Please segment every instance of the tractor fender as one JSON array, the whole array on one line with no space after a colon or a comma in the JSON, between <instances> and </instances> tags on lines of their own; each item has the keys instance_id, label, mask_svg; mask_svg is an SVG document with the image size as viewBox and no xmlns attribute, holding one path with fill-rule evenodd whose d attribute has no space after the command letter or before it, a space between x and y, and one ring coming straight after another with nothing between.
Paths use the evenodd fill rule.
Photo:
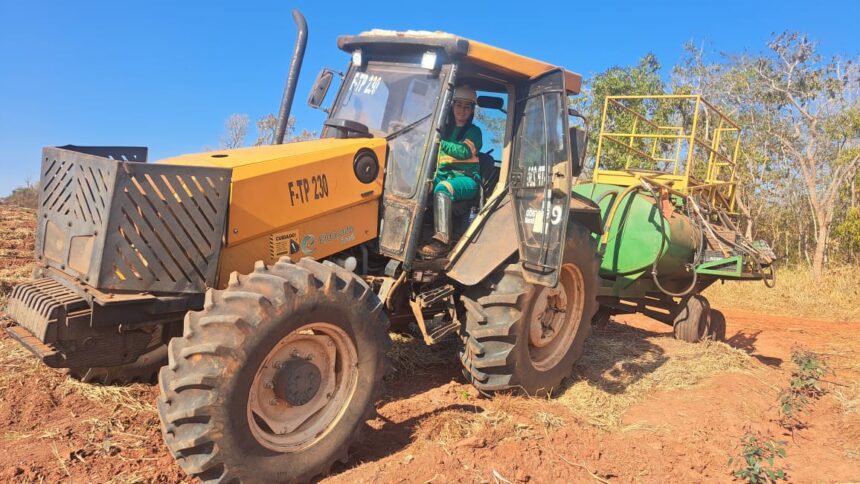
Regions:
<instances>
[{"instance_id":1,"label":"tractor fender","mask_svg":"<svg viewBox=\"0 0 860 484\"><path fill-rule=\"evenodd\" d=\"M516 225L513 206L509 194L505 194L495 207L484 218L477 230L470 229L464 237L468 239L463 247L456 247L448 267L447 276L466 286L472 286L478 283L518 251L518 239L516 235Z\"/></svg>"},{"instance_id":2,"label":"tractor fender","mask_svg":"<svg viewBox=\"0 0 860 484\"><path fill-rule=\"evenodd\" d=\"M590 199L574 192L571 194L569 211L569 219L568 223L574 222L578 223L588 229L592 233L600 235L603 233L603 226L600 207Z\"/></svg>"},{"instance_id":3,"label":"tractor fender","mask_svg":"<svg viewBox=\"0 0 860 484\"><path fill-rule=\"evenodd\" d=\"M469 239L462 248L455 248L456 256L449 262L447 276L464 285L472 286L480 282L518 250L517 230L513 207L510 196L506 194L491 213L489 213L478 230L467 233ZM572 192L570 200L570 214L569 223L578 223L594 234L603 234L602 221L599 207L587 198Z\"/></svg>"}]
</instances>

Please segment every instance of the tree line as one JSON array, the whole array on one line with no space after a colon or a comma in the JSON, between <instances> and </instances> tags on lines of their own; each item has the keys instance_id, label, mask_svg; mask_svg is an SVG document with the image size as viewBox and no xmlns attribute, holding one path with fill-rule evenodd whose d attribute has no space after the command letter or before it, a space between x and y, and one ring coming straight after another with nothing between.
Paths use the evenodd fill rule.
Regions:
<instances>
[{"instance_id":1,"label":"tree line","mask_svg":"<svg viewBox=\"0 0 860 484\"><path fill-rule=\"evenodd\" d=\"M229 116L224 123L224 132L220 138L219 149L232 149L245 146L249 128L250 120L249 115L236 113ZM253 146L272 145L274 142L278 119L272 114L267 114L257 119L255 123L257 134ZM290 116L288 120L285 139L287 143L318 138L318 132L304 129L299 133L295 134L295 118ZM207 151L213 149L207 147Z\"/></svg>"},{"instance_id":2,"label":"tree line","mask_svg":"<svg viewBox=\"0 0 860 484\"><path fill-rule=\"evenodd\" d=\"M815 42L804 33L787 32L773 36L760 53L711 53L690 43L684 46L683 56L666 77L658 59L652 54L645 55L636 65L613 67L586 80L586 93L573 102L592 122L592 138L589 149L593 163L596 138L605 97L609 95L700 94L741 126L741 149L738 159L737 207L747 236L767 240L784 261L793 264L808 264L817 278L828 264L860 264L860 91L859 59L839 56L824 57Z\"/></svg>"}]
</instances>

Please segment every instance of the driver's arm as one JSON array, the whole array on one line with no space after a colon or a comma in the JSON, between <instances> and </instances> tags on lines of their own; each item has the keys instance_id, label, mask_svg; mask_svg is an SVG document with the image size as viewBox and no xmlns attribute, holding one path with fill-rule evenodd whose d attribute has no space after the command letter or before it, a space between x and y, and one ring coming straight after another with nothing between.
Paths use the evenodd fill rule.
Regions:
<instances>
[{"instance_id":1,"label":"driver's arm","mask_svg":"<svg viewBox=\"0 0 860 484\"><path fill-rule=\"evenodd\" d=\"M441 141L440 148L444 157L444 154L454 159L450 161L477 161L477 154L482 146L482 135L481 131L477 126L471 125L467 130L465 138L461 141Z\"/></svg>"}]
</instances>

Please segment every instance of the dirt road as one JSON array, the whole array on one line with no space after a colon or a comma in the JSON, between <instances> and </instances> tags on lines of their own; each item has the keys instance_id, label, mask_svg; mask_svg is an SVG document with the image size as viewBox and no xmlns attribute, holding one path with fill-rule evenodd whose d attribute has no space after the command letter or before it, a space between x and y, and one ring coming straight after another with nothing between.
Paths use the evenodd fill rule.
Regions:
<instances>
[{"instance_id":1,"label":"dirt road","mask_svg":"<svg viewBox=\"0 0 860 484\"><path fill-rule=\"evenodd\" d=\"M454 342L429 349L409 337L397 336L392 356L395 363L376 419L368 422L363 443L351 452L349 465L337 465L323 482L674 482L731 481L729 457L738 456L741 436L750 431L783 443L788 458L777 462L794 482L857 482L860 475L860 323L840 323L769 316L722 308L726 314L728 342L693 345L671 339L671 328L643 317L622 317L593 332L583 357L563 391L550 400L505 396L488 399L479 396L461 377ZM154 402L158 390L153 386L102 387L82 384L44 366L4 335L0 337L0 482L139 482L144 481L173 482L188 480L162 444ZM792 349L798 345L821 354L833 371L825 377L826 396L811 403L802 416L804 427L789 434L778 423L777 398L790 379ZM0 245L0 268L19 275L28 273L18 247Z\"/></svg>"},{"instance_id":2,"label":"dirt road","mask_svg":"<svg viewBox=\"0 0 860 484\"><path fill-rule=\"evenodd\" d=\"M368 423L364 443L352 452L350 465L336 467L325 482L522 482L595 481L644 482L730 480L728 458L736 453L740 436L749 428L784 441L788 456L784 464L793 482L852 482L860 478L860 413L846 413L840 401L860 371L860 328L856 325L770 317L727 310L730 344L752 355L726 371L716 371L691 386L662 390L659 381L628 403L625 392L666 366L695 366L695 346L673 341L665 327L642 318L628 318L595 332L588 351L600 350L605 342L623 341L631 350L613 366L602 370L606 378L582 383L595 386L606 385L608 398L624 399L626 405L616 424L590 418L588 410L567 403L579 383L575 377L572 385L556 400L537 400L504 396L492 400L481 398L461 379L452 346L425 350L413 342L399 342L395 351L417 359L403 362L389 380L378 418ZM145 384L115 389L83 385L43 367L4 336L0 341L3 365L0 398L0 481L55 481L59 480L135 482L140 480L177 481L185 478L162 444L153 405L156 389ZM794 343L822 353L834 369L827 395L815 403L805 417L808 427L788 436L776 422L778 392L788 383L787 361ZM656 358L641 358L649 352Z\"/></svg>"}]
</instances>

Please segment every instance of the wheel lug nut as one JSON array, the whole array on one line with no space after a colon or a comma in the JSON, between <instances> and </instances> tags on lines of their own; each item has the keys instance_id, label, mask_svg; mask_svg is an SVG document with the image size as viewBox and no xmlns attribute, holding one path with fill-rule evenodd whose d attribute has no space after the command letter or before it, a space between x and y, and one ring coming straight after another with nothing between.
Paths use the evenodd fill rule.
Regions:
<instances>
[{"instance_id":1,"label":"wheel lug nut","mask_svg":"<svg viewBox=\"0 0 860 484\"><path fill-rule=\"evenodd\" d=\"M275 361L273 366L277 369L281 369L283 365L284 364L280 361Z\"/></svg>"},{"instance_id":2,"label":"wheel lug nut","mask_svg":"<svg viewBox=\"0 0 860 484\"><path fill-rule=\"evenodd\" d=\"M298 350L297 349L293 349L291 353L290 353L292 357L299 357L300 355Z\"/></svg>"},{"instance_id":3,"label":"wheel lug nut","mask_svg":"<svg viewBox=\"0 0 860 484\"><path fill-rule=\"evenodd\" d=\"M278 404L278 400L275 398L273 398L269 400L269 405L274 406Z\"/></svg>"},{"instance_id":4,"label":"wheel lug nut","mask_svg":"<svg viewBox=\"0 0 860 484\"><path fill-rule=\"evenodd\" d=\"M269 389L273 389L274 387L273 383L272 381L268 381L264 383L264 388Z\"/></svg>"},{"instance_id":5,"label":"wheel lug nut","mask_svg":"<svg viewBox=\"0 0 860 484\"><path fill-rule=\"evenodd\" d=\"M313 356L310 354L309 354L305 356L305 360L310 361L314 360L313 359Z\"/></svg>"}]
</instances>

